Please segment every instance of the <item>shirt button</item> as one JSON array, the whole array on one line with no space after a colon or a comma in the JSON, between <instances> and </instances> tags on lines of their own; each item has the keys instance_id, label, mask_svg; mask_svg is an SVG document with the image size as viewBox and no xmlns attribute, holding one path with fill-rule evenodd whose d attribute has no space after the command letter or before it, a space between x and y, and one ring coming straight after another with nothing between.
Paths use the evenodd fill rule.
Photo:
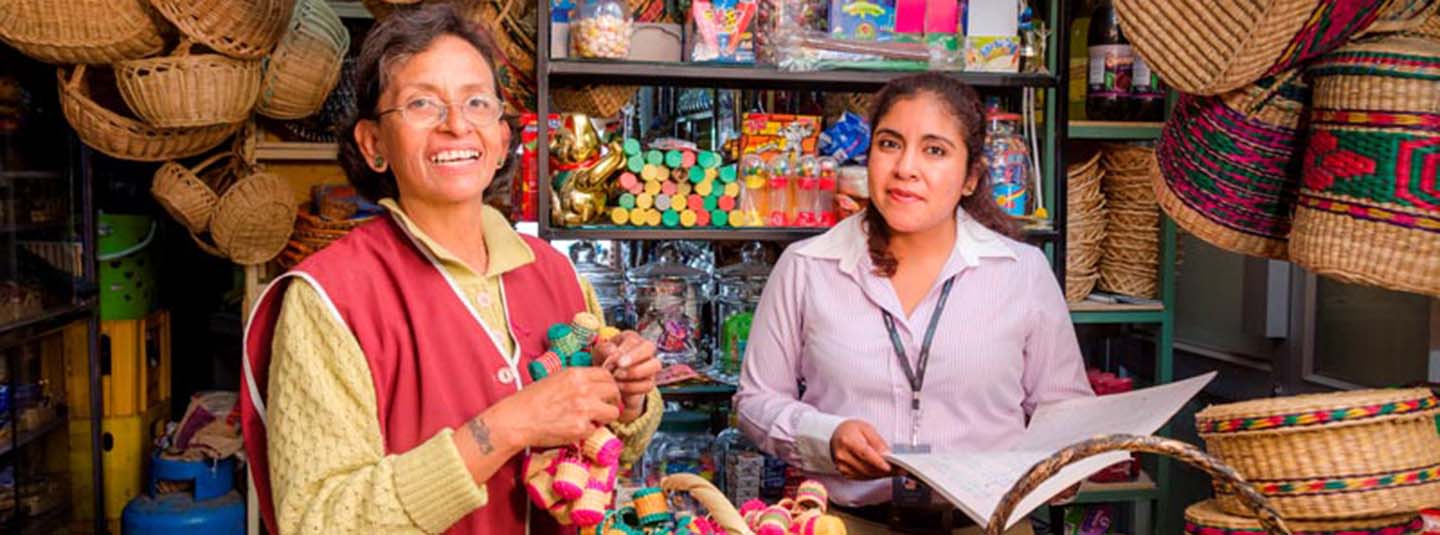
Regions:
<instances>
[{"instance_id":1,"label":"shirt button","mask_svg":"<svg viewBox=\"0 0 1440 535\"><path fill-rule=\"evenodd\" d=\"M515 377L513 371L508 368L501 368L496 375L498 381L503 384L513 384Z\"/></svg>"},{"instance_id":2,"label":"shirt button","mask_svg":"<svg viewBox=\"0 0 1440 535\"><path fill-rule=\"evenodd\" d=\"M477 295L477 300L480 306L487 308L491 306L491 299L488 292L482 291Z\"/></svg>"}]
</instances>

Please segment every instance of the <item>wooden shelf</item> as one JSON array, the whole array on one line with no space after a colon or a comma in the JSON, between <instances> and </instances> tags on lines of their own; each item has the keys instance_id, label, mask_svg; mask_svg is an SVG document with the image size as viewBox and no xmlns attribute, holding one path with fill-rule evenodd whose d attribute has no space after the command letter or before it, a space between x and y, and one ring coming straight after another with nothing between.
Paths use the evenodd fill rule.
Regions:
<instances>
[{"instance_id":1,"label":"wooden shelf","mask_svg":"<svg viewBox=\"0 0 1440 535\"><path fill-rule=\"evenodd\" d=\"M0 459L14 452L22 449L27 445L57 430L67 426L66 416L63 410L57 410L51 419L35 429L20 433L12 443L7 442L0 446Z\"/></svg>"},{"instance_id":2,"label":"wooden shelf","mask_svg":"<svg viewBox=\"0 0 1440 535\"><path fill-rule=\"evenodd\" d=\"M807 227L787 228L747 227L667 228L594 225L575 228L542 227L540 233L541 239L550 240L704 240L729 241L796 241L824 233L829 228L811 228ZM1052 229L1025 230L1026 241L1041 242L1053 239L1059 235Z\"/></svg>"},{"instance_id":3,"label":"wooden shelf","mask_svg":"<svg viewBox=\"0 0 1440 535\"><path fill-rule=\"evenodd\" d=\"M1072 139L1129 140L1152 140L1160 137L1164 122L1122 122L1100 121L1069 121L1068 137Z\"/></svg>"},{"instance_id":4,"label":"wooden shelf","mask_svg":"<svg viewBox=\"0 0 1440 535\"><path fill-rule=\"evenodd\" d=\"M557 59L548 62L548 74L553 85L621 84L626 85L651 85L661 81L668 86L741 88L746 89L819 89L831 91L867 91L877 89L893 78L914 74L919 71L880 71L846 70L803 72L788 72L766 67L699 64L577 60ZM953 76L973 86L988 87L1052 87L1056 77L1044 74L955 72Z\"/></svg>"},{"instance_id":5,"label":"wooden shelf","mask_svg":"<svg viewBox=\"0 0 1440 535\"><path fill-rule=\"evenodd\" d=\"M28 317L0 326L0 334L6 334L26 328L30 328L36 331L42 331L52 327L62 326L93 312L98 305L98 299L92 298L79 303L72 303L50 308L41 312L40 314Z\"/></svg>"},{"instance_id":6,"label":"wooden shelf","mask_svg":"<svg viewBox=\"0 0 1440 535\"><path fill-rule=\"evenodd\" d=\"M56 179L64 177L64 173L60 171L44 170L11 170L7 171L0 171L0 179L6 180L25 179Z\"/></svg>"},{"instance_id":7,"label":"wooden shelf","mask_svg":"<svg viewBox=\"0 0 1440 535\"><path fill-rule=\"evenodd\" d=\"M261 141L256 146L256 156L258 160L280 161L284 160L295 161L336 161L338 157L338 145L333 143L292 142L273 141Z\"/></svg>"},{"instance_id":8,"label":"wooden shelf","mask_svg":"<svg viewBox=\"0 0 1440 535\"><path fill-rule=\"evenodd\" d=\"M1097 483L1085 480L1081 485L1081 490L1074 503L1079 504L1118 502L1149 500L1157 499L1160 495L1158 487L1152 478L1146 473L1142 471L1136 481L1119 483Z\"/></svg>"},{"instance_id":9,"label":"wooden shelf","mask_svg":"<svg viewBox=\"0 0 1440 535\"><path fill-rule=\"evenodd\" d=\"M1125 304L1111 304L1092 301L1083 301L1069 304L1072 321L1078 324L1112 324L1135 323L1159 323L1164 320L1165 312L1163 303Z\"/></svg>"}]
</instances>

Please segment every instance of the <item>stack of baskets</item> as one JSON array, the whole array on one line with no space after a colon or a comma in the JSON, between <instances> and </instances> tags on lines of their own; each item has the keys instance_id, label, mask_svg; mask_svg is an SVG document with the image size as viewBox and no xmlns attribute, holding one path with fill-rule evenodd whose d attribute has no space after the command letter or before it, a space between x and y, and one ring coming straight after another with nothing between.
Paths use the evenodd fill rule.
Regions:
<instances>
[{"instance_id":1,"label":"stack of baskets","mask_svg":"<svg viewBox=\"0 0 1440 535\"><path fill-rule=\"evenodd\" d=\"M1440 411L1440 398L1425 388L1369 390L1257 400L1210 407L1196 414L1197 427L1209 453L1239 471L1288 520L1295 532L1377 534L1408 534L1420 532L1419 510L1440 505L1440 438L1436 418ZM1216 484L1216 500L1197 504L1186 511L1187 532L1195 535L1259 530L1259 525L1228 485Z\"/></svg>"},{"instance_id":2,"label":"stack of baskets","mask_svg":"<svg viewBox=\"0 0 1440 535\"><path fill-rule=\"evenodd\" d=\"M1102 186L1106 203L1107 222L1105 226L1099 270L1098 287L1103 291L1149 299L1158 298L1158 285L1160 212L1152 185L1152 179L1155 167L1155 153L1153 148L1133 145L1110 144L1103 147L1100 165L1103 169Z\"/></svg>"},{"instance_id":3,"label":"stack of baskets","mask_svg":"<svg viewBox=\"0 0 1440 535\"><path fill-rule=\"evenodd\" d=\"M292 268L308 257L343 237L355 228L369 221L372 218L328 218L317 215L302 207L297 213L294 233L276 260L281 266L287 269Z\"/></svg>"},{"instance_id":4,"label":"stack of baskets","mask_svg":"<svg viewBox=\"0 0 1440 535\"><path fill-rule=\"evenodd\" d=\"M1066 270L1065 297L1068 302L1082 301L1091 293L1100 277L1099 269L1107 224L1106 202L1101 186L1105 172L1101 164L1101 154L1097 154L1085 163L1070 166L1067 172Z\"/></svg>"}]
</instances>

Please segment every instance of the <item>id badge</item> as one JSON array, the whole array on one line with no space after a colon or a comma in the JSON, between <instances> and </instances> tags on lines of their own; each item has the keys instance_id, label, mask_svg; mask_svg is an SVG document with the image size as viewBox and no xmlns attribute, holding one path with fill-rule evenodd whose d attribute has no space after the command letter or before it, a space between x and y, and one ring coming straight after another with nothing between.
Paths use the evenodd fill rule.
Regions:
<instances>
[{"instance_id":1,"label":"id badge","mask_svg":"<svg viewBox=\"0 0 1440 535\"><path fill-rule=\"evenodd\" d=\"M892 476L892 505L900 507L926 507L932 504L932 489L919 479L906 475ZM911 446L907 444L897 444L892 446L892 452L900 454L915 453L930 453L931 447L927 445Z\"/></svg>"}]
</instances>

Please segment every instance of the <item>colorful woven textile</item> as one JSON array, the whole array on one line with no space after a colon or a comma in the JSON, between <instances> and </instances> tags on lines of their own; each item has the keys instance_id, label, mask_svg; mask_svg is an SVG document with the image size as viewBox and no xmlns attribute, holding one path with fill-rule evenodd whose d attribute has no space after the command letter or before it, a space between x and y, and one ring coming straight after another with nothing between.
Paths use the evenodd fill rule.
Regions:
<instances>
[{"instance_id":1,"label":"colorful woven textile","mask_svg":"<svg viewBox=\"0 0 1440 535\"><path fill-rule=\"evenodd\" d=\"M1417 485L1440 480L1440 465L1401 471L1392 473L1345 477L1322 478L1303 480L1263 482L1253 481L1259 491L1267 496L1354 492L1401 486Z\"/></svg>"},{"instance_id":2,"label":"colorful woven textile","mask_svg":"<svg viewBox=\"0 0 1440 535\"><path fill-rule=\"evenodd\" d=\"M1238 253L1286 259L1292 217L1299 188L1300 155L1298 126L1311 96L1295 70L1276 77L1268 77L1248 87L1217 96L1182 95L1165 127L1156 151L1160 170L1155 186L1160 205L1182 228L1214 245Z\"/></svg>"},{"instance_id":3,"label":"colorful woven textile","mask_svg":"<svg viewBox=\"0 0 1440 535\"><path fill-rule=\"evenodd\" d=\"M1314 106L1309 119L1310 138L1303 160L1303 180L1290 251L1293 261L1307 269L1345 281L1440 296L1440 183L1440 46L1440 42L1399 34L1356 42L1323 57L1308 68L1314 84Z\"/></svg>"},{"instance_id":4,"label":"colorful woven textile","mask_svg":"<svg viewBox=\"0 0 1440 535\"><path fill-rule=\"evenodd\" d=\"M1345 422L1351 422L1384 416L1400 415L1430 410L1440 406L1440 399L1433 397L1422 398L1385 403L1278 415L1247 418L1215 419L1207 419L1197 418L1197 430L1202 433L1220 433L1265 430L1289 427L1300 427Z\"/></svg>"}]
</instances>

